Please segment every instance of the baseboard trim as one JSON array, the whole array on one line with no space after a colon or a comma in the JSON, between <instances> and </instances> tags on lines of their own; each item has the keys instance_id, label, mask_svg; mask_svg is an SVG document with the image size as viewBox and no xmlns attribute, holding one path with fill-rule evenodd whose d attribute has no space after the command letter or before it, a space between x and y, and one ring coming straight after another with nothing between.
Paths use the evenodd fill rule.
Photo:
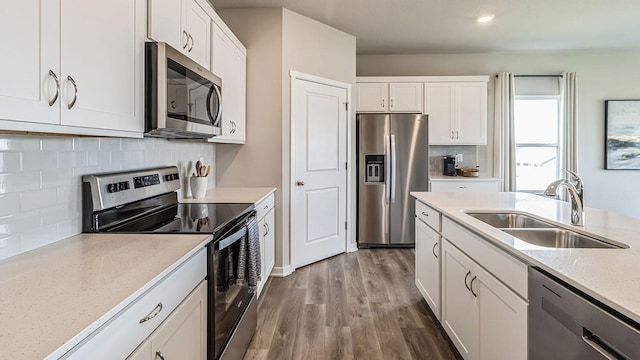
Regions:
<instances>
[{"instance_id":1,"label":"baseboard trim","mask_svg":"<svg viewBox=\"0 0 640 360\"><path fill-rule=\"evenodd\" d=\"M280 267L274 267L272 271L271 276L276 277L285 277L293 273L293 269L291 265L286 265L288 266Z\"/></svg>"},{"instance_id":2,"label":"baseboard trim","mask_svg":"<svg viewBox=\"0 0 640 360\"><path fill-rule=\"evenodd\" d=\"M358 246L356 242L352 242L354 243L349 243L347 246L347 253L350 253L358 250Z\"/></svg>"}]
</instances>

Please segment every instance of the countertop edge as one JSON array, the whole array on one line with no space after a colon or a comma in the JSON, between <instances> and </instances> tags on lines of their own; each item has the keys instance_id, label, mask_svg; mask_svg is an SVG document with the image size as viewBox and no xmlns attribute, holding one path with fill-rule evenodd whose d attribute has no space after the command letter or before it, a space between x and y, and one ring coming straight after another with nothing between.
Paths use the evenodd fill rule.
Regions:
<instances>
[{"instance_id":1,"label":"countertop edge","mask_svg":"<svg viewBox=\"0 0 640 360\"><path fill-rule=\"evenodd\" d=\"M55 360L60 358L70 351L76 346L80 344L87 338L101 327L107 323L118 314L142 296L189 259L200 251L203 251L205 245L214 239L210 234L206 239L201 242L191 250L160 273L136 291L124 299L117 305L106 313L101 316L93 323L48 355L44 360Z\"/></svg>"}]
</instances>

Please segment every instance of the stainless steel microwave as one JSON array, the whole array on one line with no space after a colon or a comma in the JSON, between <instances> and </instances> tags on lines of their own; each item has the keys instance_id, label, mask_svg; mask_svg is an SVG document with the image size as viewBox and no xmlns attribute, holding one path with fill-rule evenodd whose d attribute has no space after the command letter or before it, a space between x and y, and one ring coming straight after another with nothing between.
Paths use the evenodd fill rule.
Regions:
<instances>
[{"instance_id":1,"label":"stainless steel microwave","mask_svg":"<svg viewBox=\"0 0 640 360\"><path fill-rule=\"evenodd\" d=\"M145 47L145 135L156 137L183 139L209 138L221 134L222 97L221 79L189 58L167 44L162 42L146 42Z\"/></svg>"}]
</instances>

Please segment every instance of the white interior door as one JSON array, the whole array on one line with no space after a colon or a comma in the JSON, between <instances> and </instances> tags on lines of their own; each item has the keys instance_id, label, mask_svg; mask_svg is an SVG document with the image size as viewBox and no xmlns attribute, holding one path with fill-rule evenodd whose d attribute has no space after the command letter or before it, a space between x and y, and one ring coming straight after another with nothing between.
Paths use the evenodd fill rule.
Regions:
<instances>
[{"instance_id":1,"label":"white interior door","mask_svg":"<svg viewBox=\"0 0 640 360\"><path fill-rule=\"evenodd\" d=\"M345 105L347 101L347 89L299 79L295 79L292 85L292 139L293 143L292 162L291 220L292 264L297 268L346 251L346 189L347 111Z\"/></svg>"}]
</instances>

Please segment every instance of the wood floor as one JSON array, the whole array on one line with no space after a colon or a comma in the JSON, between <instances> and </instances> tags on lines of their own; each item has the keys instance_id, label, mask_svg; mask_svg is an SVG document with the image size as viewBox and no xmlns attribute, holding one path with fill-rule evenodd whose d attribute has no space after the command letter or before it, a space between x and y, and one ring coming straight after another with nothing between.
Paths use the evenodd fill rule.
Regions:
<instances>
[{"instance_id":1,"label":"wood floor","mask_svg":"<svg viewBox=\"0 0 640 360\"><path fill-rule=\"evenodd\" d=\"M437 328L414 282L414 249L362 249L355 252L338 256L298 269L290 276L283 278L271 278L260 299L257 330L244 359L302 360L341 359L456 359Z\"/></svg>"}]
</instances>

